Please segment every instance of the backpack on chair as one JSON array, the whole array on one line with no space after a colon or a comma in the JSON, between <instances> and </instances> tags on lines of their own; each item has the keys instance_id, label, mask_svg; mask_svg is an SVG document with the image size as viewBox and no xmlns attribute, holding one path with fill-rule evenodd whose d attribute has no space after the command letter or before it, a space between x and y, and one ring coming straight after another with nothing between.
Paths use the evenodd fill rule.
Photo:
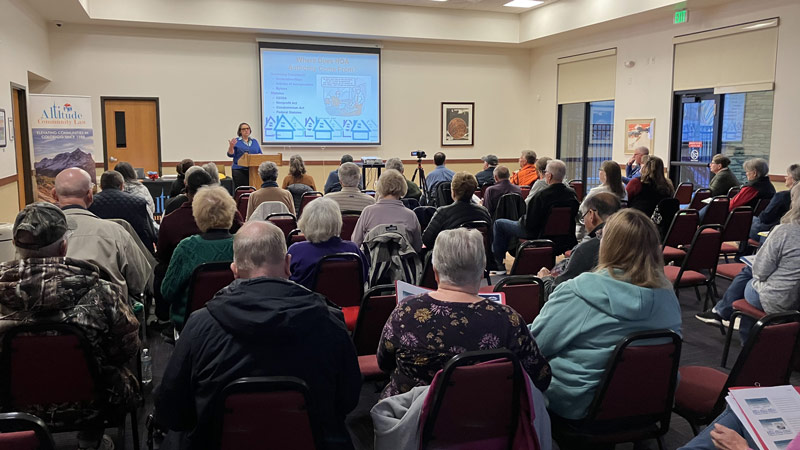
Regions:
<instances>
[{"instance_id":1,"label":"backpack on chair","mask_svg":"<svg viewBox=\"0 0 800 450\"><path fill-rule=\"evenodd\" d=\"M422 264L420 258L411 245L405 226L398 224L386 224L376 226L368 232L364 239L363 246L364 253L370 259L369 280L369 287L385 284L394 284L395 281L400 280L416 285L421 278L422 272Z\"/></svg>"}]
</instances>

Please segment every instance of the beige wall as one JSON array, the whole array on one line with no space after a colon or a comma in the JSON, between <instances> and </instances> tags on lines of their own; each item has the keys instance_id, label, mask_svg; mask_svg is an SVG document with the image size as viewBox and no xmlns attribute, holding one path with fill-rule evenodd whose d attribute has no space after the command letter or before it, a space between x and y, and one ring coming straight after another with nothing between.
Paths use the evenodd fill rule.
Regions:
<instances>
[{"instance_id":1,"label":"beige wall","mask_svg":"<svg viewBox=\"0 0 800 450\"><path fill-rule=\"evenodd\" d=\"M18 185L16 181L0 187L0 222L13 223L16 216L19 211L18 204Z\"/></svg>"}]
</instances>

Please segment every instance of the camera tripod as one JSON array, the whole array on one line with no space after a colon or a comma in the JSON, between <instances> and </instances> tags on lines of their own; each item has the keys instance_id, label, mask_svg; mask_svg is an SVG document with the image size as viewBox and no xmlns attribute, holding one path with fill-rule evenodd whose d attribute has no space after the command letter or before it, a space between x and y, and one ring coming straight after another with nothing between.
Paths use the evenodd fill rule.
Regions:
<instances>
[{"instance_id":1,"label":"camera tripod","mask_svg":"<svg viewBox=\"0 0 800 450\"><path fill-rule=\"evenodd\" d=\"M427 188L424 170L422 164L422 157L417 157L417 167L414 172L412 176L412 183L419 173L419 180L418 185L423 194L427 197Z\"/></svg>"}]
</instances>

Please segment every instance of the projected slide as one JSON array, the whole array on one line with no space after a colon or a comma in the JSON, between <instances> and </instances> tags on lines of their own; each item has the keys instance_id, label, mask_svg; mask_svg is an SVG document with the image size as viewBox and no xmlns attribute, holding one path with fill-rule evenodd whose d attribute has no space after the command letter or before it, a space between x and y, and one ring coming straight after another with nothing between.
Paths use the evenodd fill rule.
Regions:
<instances>
[{"instance_id":1,"label":"projected slide","mask_svg":"<svg viewBox=\"0 0 800 450\"><path fill-rule=\"evenodd\" d=\"M277 145L380 145L380 56L378 48L357 48L291 44L260 43L259 53L261 66L263 143Z\"/></svg>"}]
</instances>

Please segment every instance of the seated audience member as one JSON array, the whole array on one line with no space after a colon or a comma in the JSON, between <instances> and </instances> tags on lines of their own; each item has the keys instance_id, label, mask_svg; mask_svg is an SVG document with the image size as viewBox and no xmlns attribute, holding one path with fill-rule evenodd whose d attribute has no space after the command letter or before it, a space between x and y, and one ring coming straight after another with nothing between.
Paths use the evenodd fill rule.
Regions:
<instances>
[{"instance_id":1,"label":"seated audience member","mask_svg":"<svg viewBox=\"0 0 800 450\"><path fill-rule=\"evenodd\" d=\"M543 280L546 295L550 294L558 285L583 273L592 271L598 264L600 244L605 223L609 217L620 209L620 201L616 195L608 192L601 192L588 197L583 203L582 208L586 208L582 216L588 236L573 249L570 256L558 263L552 274L548 269L542 267L537 276Z\"/></svg>"},{"instance_id":2,"label":"seated audience member","mask_svg":"<svg viewBox=\"0 0 800 450\"><path fill-rule=\"evenodd\" d=\"M426 187L428 191L426 194L426 199L436 199L436 192L438 184L451 181L455 173L445 166L446 156L443 152L438 152L434 154L435 168L426 177ZM431 204L430 200L427 204Z\"/></svg>"},{"instance_id":3,"label":"seated audience member","mask_svg":"<svg viewBox=\"0 0 800 450\"><path fill-rule=\"evenodd\" d=\"M454 175L451 184L451 190L454 202L437 210L422 235L422 241L429 250L434 246L436 238L441 231L457 228L464 223L474 221L486 221L489 225L489 240L491 244L491 217L487 209L483 206L471 203L472 196L477 188L477 181L473 175L466 172L459 172Z\"/></svg>"},{"instance_id":4,"label":"seated audience member","mask_svg":"<svg viewBox=\"0 0 800 450\"><path fill-rule=\"evenodd\" d=\"M247 211L247 215L246 219L249 220L251 215L260 204L267 201L273 201L282 203L286 206L290 213L295 214L294 202L290 192L279 187L277 183L278 171L277 165L273 162L269 161L265 161L259 165L258 172L262 182L260 189L250 194Z\"/></svg>"},{"instance_id":5,"label":"seated audience member","mask_svg":"<svg viewBox=\"0 0 800 450\"><path fill-rule=\"evenodd\" d=\"M628 196L625 185L621 180L621 170L619 166L615 161L609 160L602 163L598 174L601 184L593 188L589 191L584 199L584 204L589 197L604 192L612 193L621 201L628 201ZM585 213L586 209L581 205L581 212Z\"/></svg>"},{"instance_id":6,"label":"seated audience member","mask_svg":"<svg viewBox=\"0 0 800 450\"><path fill-rule=\"evenodd\" d=\"M599 264L596 271L582 274L559 285L530 327L532 334L552 367L553 377L552 383L545 395L549 401L549 410L563 418L576 420L584 417L612 353L618 343L629 334L645 330L670 329L681 334L681 318L678 300L663 272L663 260L658 232L651 219L635 209L624 209L613 215L604 228L599 252Z\"/></svg>"},{"instance_id":7,"label":"seated audience member","mask_svg":"<svg viewBox=\"0 0 800 450\"><path fill-rule=\"evenodd\" d=\"M535 152L531 150L522 151L519 161L520 169L513 174L510 180L511 183L520 186L532 186L539 177L535 164L537 159L537 156Z\"/></svg>"},{"instance_id":8,"label":"seated audience member","mask_svg":"<svg viewBox=\"0 0 800 450\"><path fill-rule=\"evenodd\" d=\"M336 169L332 170L329 174L328 178L324 186L324 194L328 194L332 192L337 192L341 190L341 184L339 179L338 166ZM352 156L348 154L346 154L341 157L340 161L340 165L348 162L352 163L354 160ZM358 184L359 189L363 189L363 184L360 180L359 185Z\"/></svg>"},{"instance_id":9,"label":"seated audience member","mask_svg":"<svg viewBox=\"0 0 800 450\"><path fill-rule=\"evenodd\" d=\"M740 206L749 206L754 209L760 199L770 200L774 196L776 191L772 183L769 178L769 169L768 162L761 158L754 158L744 162L743 166L748 182L744 184L738 194L730 200L729 211Z\"/></svg>"},{"instance_id":10,"label":"seated audience member","mask_svg":"<svg viewBox=\"0 0 800 450\"><path fill-rule=\"evenodd\" d=\"M726 406L725 410L705 429L684 446L681 447L677 450L712 450L716 449L729 450L744 450L757 449L761 448L756 442L730 407ZM784 450L800 450L800 438L794 437Z\"/></svg>"},{"instance_id":11,"label":"seated audience member","mask_svg":"<svg viewBox=\"0 0 800 450\"><path fill-rule=\"evenodd\" d=\"M640 178L642 174L641 171L646 161L642 161L644 156L649 156L649 148L642 146L635 149L634 153L626 164L626 175L623 179L623 182L627 184L633 179Z\"/></svg>"},{"instance_id":12,"label":"seated audience member","mask_svg":"<svg viewBox=\"0 0 800 450\"><path fill-rule=\"evenodd\" d=\"M142 242L150 252L154 254L157 235L153 223L152 216L148 211L146 201L137 196L124 192L124 177L118 172L112 170L102 173L100 183L102 191L93 196L93 201L88 210L102 219L123 219L131 225Z\"/></svg>"},{"instance_id":13,"label":"seated audience member","mask_svg":"<svg viewBox=\"0 0 800 450\"><path fill-rule=\"evenodd\" d=\"M710 170L714 175L709 184L712 196L727 195L728 191L733 187L739 186L740 183L735 174L732 173L728 167L731 161L727 156L720 154L716 154L712 159L709 165Z\"/></svg>"},{"instance_id":14,"label":"seated audience member","mask_svg":"<svg viewBox=\"0 0 800 450\"><path fill-rule=\"evenodd\" d=\"M658 204L663 199L672 197L674 193L674 188L671 181L665 177L663 159L654 156L648 158L641 169L639 177L632 178L627 184L626 189L629 203L629 207L640 210L648 216L652 215Z\"/></svg>"},{"instance_id":15,"label":"seated audience member","mask_svg":"<svg viewBox=\"0 0 800 450\"><path fill-rule=\"evenodd\" d=\"M60 323L72 325L83 330L91 346L106 385L102 391L108 406L123 411L131 407L137 400L139 392L137 379L127 366L130 360L137 355L140 345L138 334L139 325L125 297L125 293L117 284L102 280L97 267L89 262L68 257L68 227L66 215L53 204L38 202L26 206L17 216L13 228L13 241L21 259L0 264L0 343L4 334L19 325L32 325L46 323ZM113 443L110 437L103 435L103 426L78 432L79 448L113 449ZM62 417L71 417L75 413L70 403L45 409L35 408L25 411L56 422ZM107 405L93 405L105 409ZM49 355L36 355L38 359Z\"/></svg>"},{"instance_id":16,"label":"seated audience member","mask_svg":"<svg viewBox=\"0 0 800 450\"><path fill-rule=\"evenodd\" d=\"M421 232L419 220L414 212L405 207L400 199L406 195L407 181L399 171L392 169L388 169L382 173L376 184L376 192L378 199L375 204L364 208L355 226L351 238L356 245L361 246L364 238L370 230L379 225L390 224L404 225L409 238L409 244L419 253L422 246Z\"/></svg>"},{"instance_id":17,"label":"seated audience member","mask_svg":"<svg viewBox=\"0 0 800 450\"><path fill-rule=\"evenodd\" d=\"M538 177L537 181L532 185L527 197L525 199L526 206L530 204L530 200L538 193L543 190L547 188L549 185L545 179L546 168L548 163L553 159L549 157L542 157L537 159L535 166L537 171Z\"/></svg>"},{"instance_id":18,"label":"seated audience member","mask_svg":"<svg viewBox=\"0 0 800 450\"><path fill-rule=\"evenodd\" d=\"M407 179L406 178L407 188L407 192L403 196L403 198L412 198L416 200L420 200L422 193L418 185ZM400 174L404 174L404 166L401 159L395 157L387 160L385 164L385 169L388 170L392 169L397 170Z\"/></svg>"},{"instance_id":19,"label":"seated audience member","mask_svg":"<svg viewBox=\"0 0 800 450\"><path fill-rule=\"evenodd\" d=\"M800 293L798 289L800 277L800 183L791 189L791 208L782 218L779 224L774 227L756 255L752 268L746 266L733 280L720 301L709 311L698 314L697 318L706 323L721 325L723 320L728 321L733 311L732 303L743 298L753 306L769 314L800 309ZM747 316L742 316L739 329L742 341L746 341L750 329L755 322Z\"/></svg>"},{"instance_id":20,"label":"seated audience member","mask_svg":"<svg viewBox=\"0 0 800 450\"><path fill-rule=\"evenodd\" d=\"M154 394L157 422L170 430L161 448L210 448L217 428L221 392L226 385L240 377L257 376L291 376L300 378L308 385L310 392L309 412L319 423L321 449L338 449L353 448L345 423L345 417L358 403L361 385L361 376L355 350L338 308L327 306L324 297L288 280L290 259L287 255L284 235L278 227L268 222L247 222L234 237L234 262L231 267L236 280L215 295L206 307L194 313L184 329L165 370L162 382Z\"/></svg>"},{"instance_id":21,"label":"seated audience member","mask_svg":"<svg viewBox=\"0 0 800 450\"><path fill-rule=\"evenodd\" d=\"M429 385L435 374L454 356L465 351L506 348L515 354L537 388L542 391L547 389L551 376L550 367L539 351L521 316L508 306L498 304L478 296L485 263L483 238L477 230L456 229L441 232L437 237L432 262L438 290L406 298L397 305L384 327L377 353L378 364L383 371L391 372L390 381L383 391L382 398L406 392L417 386Z\"/></svg>"},{"instance_id":22,"label":"seated audience member","mask_svg":"<svg viewBox=\"0 0 800 450\"><path fill-rule=\"evenodd\" d=\"M551 209L555 206L565 206L572 207L576 214L579 206L575 192L563 182L566 172L566 166L561 160L552 160L547 163L545 177L548 187L540 192L531 199L525 215L517 221L505 219L497 219L494 224L494 235L493 250L495 261L499 270L495 274L505 274L503 261L511 241L518 238L538 239L545 228ZM573 247L577 242L574 235L570 234L557 242L555 247L558 255L566 250Z\"/></svg>"},{"instance_id":23,"label":"seated audience member","mask_svg":"<svg viewBox=\"0 0 800 450\"><path fill-rule=\"evenodd\" d=\"M316 191L316 186L313 178L307 174L303 159L300 155L292 155L290 158L289 174L283 179L281 188L285 189L294 184L302 184L312 188L310 189Z\"/></svg>"},{"instance_id":24,"label":"seated audience member","mask_svg":"<svg viewBox=\"0 0 800 450\"><path fill-rule=\"evenodd\" d=\"M163 297L171 306L171 320L177 329L183 329L186 308L188 299L189 285L192 274L199 265L208 262L233 261L233 237L230 233L236 210L236 203L225 188L213 185L200 188L192 200L192 213L200 233L181 240L174 251L160 288Z\"/></svg>"},{"instance_id":25,"label":"seated audience member","mask_svg":"<svg viewBox=\"0 0 800 450\"><path fill-rule=\"evenodd\" d=\"M137 197L141 198L147 202L148 213L152 221L155 210L155 204L152 196L146 186L143 185L137 178L137 174L131 164L127 162L118 162L114 170L122 174L124 181L124 191Z\"/></svg>"},{"instance_id":26,"label":"seated audience member","mask_svg":"<svg viewBox=\"0 0 800 450\"><path fill-rule=\"evenodd\" d=\"M479 172L475 175L478 182L479 187L495 184L495 169L499 163L498 156L491 154L481 157L483 164L483 170Z\"/></svg>"},{"instance_id":27,"label":"seated audience member","mask_svg":"<svg viewBox=\"0 0 800 450\"><path fill-rule=\"evenodd\" d=\"M163 217L170 214L182 206L188 199L187 189L184 186L183 192L180 194L166 200L164 210ZM184 179L184 184L188 176L194 172L205 171L201 166L191 166L186 172ZM207 184L212 184L214 179L209 176L209 180Z\"/></svg>"},{"instance_id":28,"label":"seated audience member","mask_svg":"<svg viewBox=\"0 0 800 450\"><path fill-rule=\"evenodd\" d=\"M220 185L220 178L219 171L217 165L213 162L209 162L200 166L211 176L212 180L212 184L216 185Z\"/></svg>"},{"instance_id":29,"label":"seated audience member","mask_svg":"<svg viewBox=\"0 0 800 450\"><path fill-rule=\"evenodd\" d=\"M184 191L185 187L185 175L189 168L194 166L193 160L186 158L176 165L177 178L172 182L168 197L172 198L180 194Z\"/></svg>"},{"instance_id":30,"label":"seated audience member","mask_svg":"<svg viewBox=\"0 0 800 450\"><path fill-rule=\"evenodd\" d=\"M496 166L493 177L495 182L487 188L484 194L483 203L492 218L494 217L495 211L502 196L511 193L521 195L520 187L509 183L510 173L508 168L504 166Z\"/></svg>"},{"instance_id":31,"label":"seated audience member","mask_svg":"<svg viewBox=\"0 0 800 450\"><path fill-rule=\"evenodd\" d=\"M54 197L66 216L71 228L67 256L71 258L85 260L96 265L108 274L113 282L121 286L126 299L129 293L136 295L143 293L149 277L150 267L146 258L129 233L121 226L108 220L102 219L88 210L94 199L92 191L94 186L88 173L79 168L71 168L60 171L55 180Z\"/></svg>"},{"instance_id":32,"label":"seated audience member","mask_svg":"<svg viewBox=\"0 0 800 450\"><path fill-rule=\"evenodd\" d=\"M341 187L340 191L326 194L326 197L336 202L339 206L341 211L361 211L367 206L374 204L375 200L372 196L362 193L358 187L361 183L361 170L355 163L348 162L341 165L338 171L338 177L340 181Z\"/></svg>"},{"instance_id":33,"label":"seated audience member","mask_svg":"<svg viewBox=\"0 0 800 450\"><path fill-rule=\"evenodd\" d=\"M288 254L291 255L291 276L288 278L312 290L313 286L316 266L323 256L336 253L356 253L361 259L365 281L367 279L368 265L367 259L355 243L341 239L342 217L339 207L333 200L323 197L308 204L298 223L299 228L305 236L306 241L298 242L291 245L288 250Z\"/></svg>"},{"instance_id":34,"label":"seated audience member","mask_svg":"<svg viewBox=\"0 0 800 450\"><path fill-rule=\"evenodd\" d=\"M767 206L759 216L753 218L749 238L757 241L764 240L758 234L759 232L768 231L778 224L781 218L791 207L791 201L790 192L793 186L800 181L800 164L792 164L787 170L787 174L785 178L785 183L787 190L777 192L772 198Z\"/></svg>"}]
</instances>

